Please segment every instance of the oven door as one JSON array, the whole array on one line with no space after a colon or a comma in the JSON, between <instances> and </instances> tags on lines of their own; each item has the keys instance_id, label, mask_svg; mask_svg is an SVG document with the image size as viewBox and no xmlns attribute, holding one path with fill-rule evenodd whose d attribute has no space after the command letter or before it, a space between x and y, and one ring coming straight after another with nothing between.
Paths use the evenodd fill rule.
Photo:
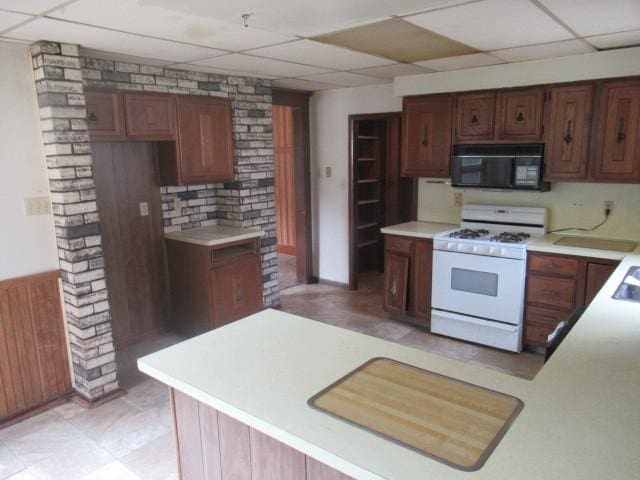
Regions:
<instances>
[{"instance_id":1,"label":"oven door","mask_svg":"<svg viewBox=\"0 0 640 480\"><path fill-rule=\"evenodd\" d=\"M522 323L524 301L525 261L519 260L436 250L433 256L432 295L432 308L517 325Z\"/></svg>"}]
</instances>

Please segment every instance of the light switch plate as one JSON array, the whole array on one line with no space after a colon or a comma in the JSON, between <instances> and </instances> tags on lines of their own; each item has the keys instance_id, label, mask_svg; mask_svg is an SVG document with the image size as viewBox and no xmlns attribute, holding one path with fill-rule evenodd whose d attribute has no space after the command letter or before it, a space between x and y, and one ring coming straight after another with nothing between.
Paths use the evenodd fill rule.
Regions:
<instances>
[{"instance_id":1,"label":"light switch plate","mask_svg":"<svg viewBox=\"0 0 640 480\"><path fill-rule=\"evenodd\" d=\"M27 216L44 215L51 214L50 198L45 196L43 197L29 197L24 199L25 212Z\"/></svg>"},{"instance_id":2,"label":"light switch plate","mask_svg":"<svg viewBox=\"0 0 640 480\"><path fill-rule=\"evenodd\" d=\"M140 216L148 216L149 214L148 203L146 202L140 202L139 204Z\"/></svg>"},{"instance_id":3,"label":"light switch plate","mask_svg":"<svg viewBox=\"0 0 640 480\"><path fill-rule=\"evenodd\" d=\"M460 192L455 192L454 195L454 207L463 207L463 194Z\"/></svg>"}]
</instances>

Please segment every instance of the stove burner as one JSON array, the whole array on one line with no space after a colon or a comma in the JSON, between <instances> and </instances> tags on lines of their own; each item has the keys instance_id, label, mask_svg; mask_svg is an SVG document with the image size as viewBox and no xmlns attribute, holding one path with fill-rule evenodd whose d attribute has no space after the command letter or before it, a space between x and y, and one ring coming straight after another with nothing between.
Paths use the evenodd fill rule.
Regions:
<instances>
[{"instance_id":1,"label":"stove burner","mask_svg":"<svg viewBox=\"0 0 640 480\"><path fill-rule=\"evenodd\" d=\"M502 232L498 234L493 236L488 240L492 241L506 243L520 243L530 237L530 234L522 232Z\"/></svg>"},{"instance_id":2,"label":"stove burner","mask_svg":"<svg viewBox=\"0 0 640 480\"><path fill-rule=\"evenodd\" d=\"M460 229L462 230L454 231L447 236L454 238L469 239L475 239L485 235L489 234L489 231L484 229Z\"/></svg>"}]
</instances>

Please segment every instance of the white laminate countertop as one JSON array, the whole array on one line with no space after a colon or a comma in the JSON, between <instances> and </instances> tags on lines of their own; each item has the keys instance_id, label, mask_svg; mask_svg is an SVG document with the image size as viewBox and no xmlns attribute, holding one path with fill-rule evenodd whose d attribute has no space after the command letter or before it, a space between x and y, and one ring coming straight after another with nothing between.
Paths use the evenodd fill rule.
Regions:
<instances>
[{"instance_id":1,"label":"white laminate countertop","mask_svg":"<svg viewBox=\"0 0 640 480\"><path fill-rule=\"evenodd\" d=\"M640 254L633 253L626 256L550 360L532 382L476 365L459 361L275 310L267 310L140 359L138 363L140 370L162 382L187 394L359 480L524 479L566 480L571 479L637 479L640 468L640 304L610 298L630 266L640 264ZM518 397L524 402L524 409L481 469L475 472L460 471L310 408L306 402L311 396L373 357L389 357L442 374Z\"/></svg>"},{"instance_id":2,"label":"white laminate countertop","mask_svg":"<svg viewBox=\"0 0 640 480\"><path fill-rule=\"evenodd\" d=\"M407 236L425 238L433 238L436 234L459 227L459 225L453 224L416 221L413 221L382 228L381 232L385 234L389 234Z\"/></svg>"},{"instance_id":3,"label":"white laminate countertop","mask_svg":"<svg viewBox=\"0 0 640 480\"><path fill-rule=\"evenodd\" d=\"M261 237L265 234L259 229L249 229L237 227L216 225L200 228L166 233L165 238L178 241L206 246L213 246L253 238Z\"/></svg>"}]
</instances>

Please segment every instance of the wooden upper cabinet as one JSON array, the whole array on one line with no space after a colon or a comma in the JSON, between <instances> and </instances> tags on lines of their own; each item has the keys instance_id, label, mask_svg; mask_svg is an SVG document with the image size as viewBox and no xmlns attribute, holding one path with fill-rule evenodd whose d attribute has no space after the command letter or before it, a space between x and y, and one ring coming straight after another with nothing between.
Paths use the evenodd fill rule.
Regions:
<instances>
[{"instance_id":1,"label":"wooden upper cabinet","mask_svg":"<svg viewBox=\"0 0 640 480\"><path fill-rule=\"evenodd\" d=\"M125 125L123 112L122 95L118 92L94 91L88 91L85 96L87 115L87 125L92 139L121 139L125 137Z\"/></svg>"},{"instance_id":2,"label":"wooden upper cabinet","mask_svg":"<svg viewBox=\"0 0 640 480\"><path fill-rule=\"evenodd\" d=\"M450 177L450 161L452 137L453 95L447 94L424 97L405 97L403 110L402 175L413 177Z\"/></svg>"},{"instance_id":3,"label":"wooden upper cabinet","mask_svg":"<svg viewBox=\"0 0 640 480\"><path fill-rule=\"evenodd\" d=\"M592 159L593 179L616 182L640 182L640 79L605 82L601 89L597 120L594 125L596 132L596 138Z\"/></svg>"},{"instance_id":4,"label":"wooden upper cabinet","mask_svg":"<svg viewBox=\"0 0 640 480\"><path fill-rule=\"evenodd\" d=\"M534 141L542 139L542 126L544 99L544 88L531 88L529 89L499 91L497 97L497 104L498 116L497 128L499 140L520 141Z\"/></svg>"},{"instance_id":5,"label":"wooden upper cabinet","mask_svg":"<svg viewBox=\"0 0 640 480\"><path fill-rule=\"evenodd\" d=\"M126 119L126 128L128 137L136 138L157 139L175 139L175 102L174 97L164 94L135 92L135 93L123 93Z\"/></svg>"},{"instance_id":6,"label":"wooden upper cabinet","mask_svg":"<svg viewBox=\"0 0 640 480\"><path fill-rule=\"evenodd\" d=\"M485 92L483 93L477 93L459 94L456 98L456 141L459 143L493 140L495 135L494 123L496 96L495 92Z\"/></svg>"},{"instance_id":7,"label":"wooden upper cabinet","mask_svg":"<svg viewBox=\"0 0 640 480\"><path fill-rule=\"evenodd\" d=\"M546 162L545 181L557 181L586 180L588 176L588 156L594 88L593 84L582 85L560 86L551 88L549 101L547 105L548 113L548 121L546 131L546 143L545 156Z\"/></svg>"},{"instance_id":8,"label":"wooden upper cabinet","mask_svg":"<svg viewBox=\"0 0 640 480\"><path fill-rule=\"evenodd\" d=\"M183 96L177 96L178 125L178 172L180 184L217 182L234 180L231 110L230 101L225 99Z\"/></svg>"}]
</instances>

